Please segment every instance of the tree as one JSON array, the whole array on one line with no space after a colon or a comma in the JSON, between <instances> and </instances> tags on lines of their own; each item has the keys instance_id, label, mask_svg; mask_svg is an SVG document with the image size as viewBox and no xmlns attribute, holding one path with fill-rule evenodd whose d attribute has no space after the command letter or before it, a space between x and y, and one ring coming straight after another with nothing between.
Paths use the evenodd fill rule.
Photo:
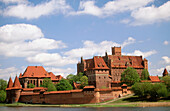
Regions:
<instances>
[{"instance_id":1,"label":"tree","mask_svg":"<svg viewBox=\"0 0 170 111\"><path fill-rule=\"evenodd\" d=\"M48 84L48 85L47 89L48 87L47 91L56 91L56 88L53 83Z\"/></svg>"},{"instance_id":2,"label":"tree","mask_svg":"<svg viewBox=\"0 0 170 111\"><path fill-rule=\"evenodd\" d=\"M0 79L0 90L4 90L4 92L7 87L7 81L6 81L2 79Z\"/></svg>"},{"instance_id":3,"label":"tree","mask_svg":"<svg viewBox=\"0 0 170 111\"><path fill-rule=\"evenodd\" d=\"M170 76L164 76L162 79L167 87L169 93L170 91Z\"/></svg>"},{"instance_id":4,"label":"tree","mask_svg":"<svg viewBox=\"0 0 170 111\"><path fill-rule=\"evenodd\" d=\"M80 80L83 76L84 74L81 72L80 71L77 75L79 80L80 82Z\"/></svg>"},{"instance_id":5,"label":"tree","mask_svg":"<svg viewBox=\"0 0 170 111\"><path fill-rule=\"evenodd\" d=\"M88 85L88 80L87 76L82 76L80 80L81 85L80 88L84 88L83 87Z\"/></svg>"},{"instance_id":6,"label":"tree","mask_svg":"<svg viewBox=\"0 0 170 111\"><path fill-rule=\"evenodd\" d=\"M35 86L35 85L31 83L29 84L28 84L27 88L34 88Z\"/></svg>"},{"instance_id":7,"label":"tree","mask_svg":"<svg viewBox=\"0 0 170 111\"><path fill-rule=\"evenodd\" d=\"M121 81L122 83L126 83L128 85L133 85L135 83L140 81L140 78L137 72L134 68L130 67L128 67L121 75Z\"/></svg>"},{"instance_id":8,"label":"tree","mask_svg":"<svg viewBox=\"0 0 170 111\"><path fill-rule=\"evenodd\" d=\"M132 86L132 90L135 94L136 95L140 97L147 97L148 96L152 86L150 83L136 83Z\"/></svg>"},{"instance_id":9,"label":"tree","mask_svg":"<svg viewBox=\"0 0 170 111\"><path fill-rule=\"evenodd\" d=\"M149 76L149 73L147 69L143 69L142 73L141 74L141 79L144 80L148 80Z\"/></svg>"},{"instance_id":10,"label":"tree","mask_svg":"<svg viewBox=\"0 0 170 111\"><path fill-rule=\"evenodd\" d=\"M5 102L6 98L6 92L4 90L0 90L0 102Z\"/></svg>"},{"instance_id":11,"label":"tree","mask_svg":"<svg viewBox=\"0 0 170 111\"><path fill-rule=\"evenodd\" d=\"M46 78L44 78L43 81L42 87L48 88L47 89L47 91L56 91L56 89L54 85L51 80L52 79Z\"/></svg>"},{"instance_id":12,"label":"tree","mask_svg":"<svg viewBox=\"0 0 170 111\"><path fill-rule=\"evenodd\" d=\"M59 91L68 90L72 90L73 88L71 84L70 85L69 81L62 78L59 82L60 83L56 84L56 89Z\"/></svg>"},{"instance_id":13,"label":"tree","mask_svg":"<svg viewBox=\"0 0 170 111\"><path fill-rule=\"evenodd\" d=\"M136 95L140 97L150 97L151 99L155 99L161 97L167 97L167 93L168 93L165 85L161 83L154 83L156 84L148 83L136 83L132 86L132 90L135 94Z\"/></svg>"}]
</instances>

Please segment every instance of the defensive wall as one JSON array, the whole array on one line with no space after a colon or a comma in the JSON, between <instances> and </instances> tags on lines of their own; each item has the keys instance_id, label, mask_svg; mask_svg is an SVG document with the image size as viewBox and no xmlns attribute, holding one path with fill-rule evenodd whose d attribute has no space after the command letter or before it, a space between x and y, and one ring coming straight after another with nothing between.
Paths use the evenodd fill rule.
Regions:
<instances>
[{"instance_id":1,"label":"defensive wall","mask_svg":"<svg viewBox=\"0 0 170 111\"><path fill-rule=\"evenodd\" d=\"M55 91L47 92L42 88L43 89L39 88L38 91L36 88L32 88L26 89L26 88L21 90L19 98L17 97L12 99L17 100L20 102L27 103L36 103L53 104L81 104L94 103L98 103L106 101L117 98L121 96L128 95L126 94L131 94L130 87L124 86L120 87L116 87L105 89L97 89L88 86L83 89L72 90L64 91ZM19 99L16 99L17 98Z\"/></svg>"}]
</instances>

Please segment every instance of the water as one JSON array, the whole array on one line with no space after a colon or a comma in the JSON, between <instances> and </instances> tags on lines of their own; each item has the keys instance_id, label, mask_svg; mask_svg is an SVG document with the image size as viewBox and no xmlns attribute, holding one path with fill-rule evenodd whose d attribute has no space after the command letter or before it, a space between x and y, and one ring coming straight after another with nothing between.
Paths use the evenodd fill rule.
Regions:
<instances>
[{"instance_id":1,"label":"water","mask_svg":"<svg viewBox=\"0 0 170 111\"><path fill-rule=\"evenodd\" d=\"M115 107L99 108L66 108L50 107L0 107L0 111L170 111L170 107L143 107L145 108L141 107Z\"/></svg>"}]
</instances>

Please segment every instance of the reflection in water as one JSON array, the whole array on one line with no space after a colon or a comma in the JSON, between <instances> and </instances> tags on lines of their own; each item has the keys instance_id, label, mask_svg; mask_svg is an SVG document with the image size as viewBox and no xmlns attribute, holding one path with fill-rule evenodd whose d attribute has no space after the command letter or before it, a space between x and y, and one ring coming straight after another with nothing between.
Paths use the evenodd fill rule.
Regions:
<instances>
[{"instance_id":1,"label":"reflection in water","mask_svg":"<svg viewBox=\"0 0 170 111\"><path fill-rule=\"evenodd\" d=\"M97 108L66 108L50 107L0 107L0 111L170 111L170 107L144 107L146 108L138 107L126 107L128 108L122 107L124 108L117 107Z\"/></svg>"}]
</instances>

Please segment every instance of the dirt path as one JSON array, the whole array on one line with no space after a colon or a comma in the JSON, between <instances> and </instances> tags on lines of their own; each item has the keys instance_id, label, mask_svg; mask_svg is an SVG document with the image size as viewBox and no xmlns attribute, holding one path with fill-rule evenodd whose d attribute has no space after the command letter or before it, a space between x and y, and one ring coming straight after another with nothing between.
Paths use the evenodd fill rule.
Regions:
<instances>
[{"instance_id":1,"label":"dirt path","mask_svg":"<svg viewBox=\"0 0 170 111\"><path fill-rule=\"evenodd\" d=\"M120 98L117 98L107 102L101 103L100 104L102 105L111 103L120 99L127 98L134 95L135 94L129 94L131 95L124 96Z\"/></svg>"}]
</instances>

